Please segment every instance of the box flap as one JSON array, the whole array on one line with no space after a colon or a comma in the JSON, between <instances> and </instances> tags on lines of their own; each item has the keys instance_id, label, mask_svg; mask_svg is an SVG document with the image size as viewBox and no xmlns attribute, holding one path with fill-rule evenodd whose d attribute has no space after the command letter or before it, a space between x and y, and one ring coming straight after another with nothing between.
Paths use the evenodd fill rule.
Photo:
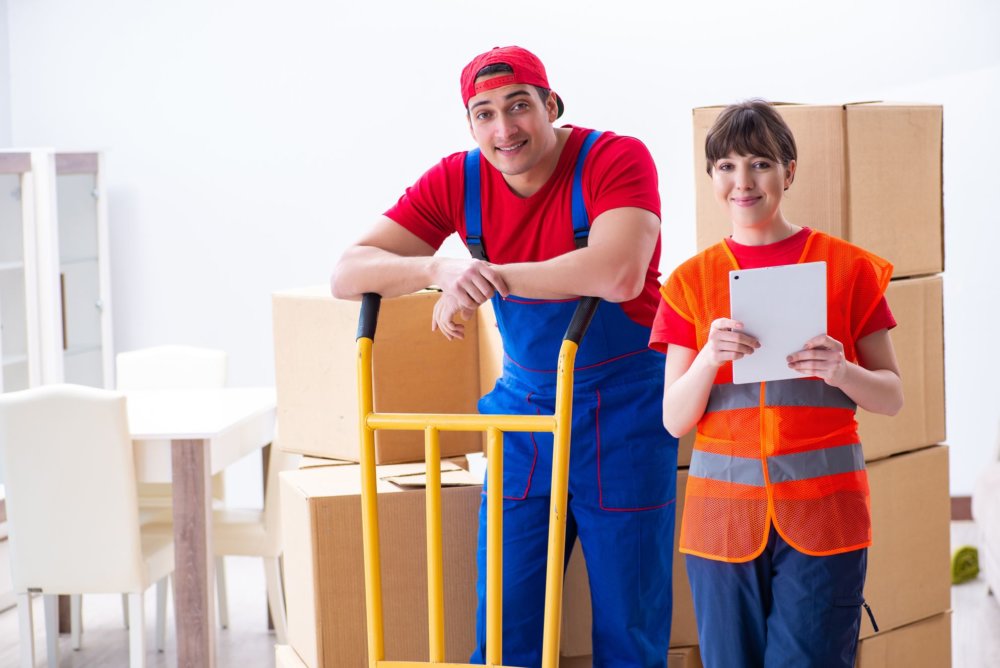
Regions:
<instances>
[{"instance_id":1,"label":"box flap","mask_svg":"<svg viewBox=\"0 0 1000 668\"><path fill-rule=\"evenodd\" d=\"M340 466L355 463L345 460L307 456L302 456L298 469L303 469L327 466Z\"/></svg>"}]
</instances>

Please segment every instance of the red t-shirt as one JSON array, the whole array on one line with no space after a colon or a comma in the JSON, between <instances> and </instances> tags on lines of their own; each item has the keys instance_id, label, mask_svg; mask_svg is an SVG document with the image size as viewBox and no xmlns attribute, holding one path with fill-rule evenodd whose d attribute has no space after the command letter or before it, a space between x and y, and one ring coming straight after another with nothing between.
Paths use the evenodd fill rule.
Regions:
<instances>
[{"instance_id":1,"label":"red t-shirt","mask_svg":"<svg viewBox=\"0 0 1000 668\"><path fill-rule=\"evenodd\" d=\"M579 151L590 130L566 125L572 130L552 175L539 191L528 197L522 197L512 192L499 172L481 157L481 187L484 247L491 262L498 264L547 260L575 249L570 202L573 173ZM582 187L586 208L591 222L606 211L623 207L638 207L660 216L660 203L656 168L648 149L637 139L604 132L591 148L584 165ZM453 232L465 236L464 203L464 151L447 156L423 175L385 215L436 249ZM648 327L652 323L658 301L660 242L658 238L648 269L643 292L635 299L622 304L624 311L636 322Z\"/></svg>"},{"instance_id":2,"label":"red t-shirt","mask_svg":"<svg viewBox=\"0 0 1000 668\"><path fill-rule=\"evenodd\" d=\"M751 269L797 263L801 256L810 233L810 228L804 228L795 234L776 243L759 246L750 246L739 244L728 237L724 240L742 269ZM650 348L665 352L669 343L697 350L696 335L694 325L682 317L664 300L660 299L651 334ZM859 332L858 339L881 329L892 329L896 323L884 295Z\"/></svg>"}]
</instances>

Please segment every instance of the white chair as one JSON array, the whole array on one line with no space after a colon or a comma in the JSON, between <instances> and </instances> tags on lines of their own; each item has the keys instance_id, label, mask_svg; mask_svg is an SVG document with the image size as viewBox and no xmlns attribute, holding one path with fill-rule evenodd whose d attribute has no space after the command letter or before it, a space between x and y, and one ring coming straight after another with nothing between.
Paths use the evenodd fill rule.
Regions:
<instances>
[{"instance_id":1,"label":"white chair","mask_svg":"<svg viewBox=\"0 0 1000 668\"><path fill-rule=\"evenodd\" d=\"M263 509L214 509L212 527L213 551L218 564L226 556L243 556L262 557L263 561L268 605L275 632L277 645L286 644L286 610L279 562L283 549L280 519L279 472L296 468L300 457L281 451L276 442L269 446L268 463L264 490L265 496ZM168 533L172 531L172 525L165 523L145 525L147 530ZM220 590L220 607L225 606L224 591Z\"/></svg>"},{"instance_id":2,"label":"white chair","mask_svg":"<svg viewBox=\"0 0 1000 668\"><path fill-rule=\"evenodd\" d=\"M0 395L0 444L6 464L7 509L10 527L12 581L18 602L22 668L34 668L34 638L31 609L31 594L40 591L44 596L49 667L58 667L57 595L126 592L130 601L129 655L131 668L145 666L144 591L154 582L165 595L167 578L174 568L173 541L169 534L145 531L140 527L132 442L129 434L125 398L119 393L74 385L52 385ZM161 614L157 620L157 640L163 642L165 619ZM79 647L78 624L74 624L73 647ZM74 614L78 613L78 598L74 598Z\"/></svg>"},{"instance_id":3,"label":"white chair","mask_svg":"<svg viewBox=\"0 0 1000 668\"><path fill-rule=\"evenodd\" d=\"M116 357L116 388L121 391L152 389L188 389L224 387L227 383L227 353L221 350L180 345L163 345L118 353ZM172 522L172 486L168 483L139 483L140 520L142 524ZM223 559L216 562L216 580L219 602L218 611L221 627L228 627L228 609L226 605L226 580ZM212 493L215 504L220 507L224 501L224 476L221 472L212 477ZM126 623L128 618L126 605Z\"/></svg>"},{"instance_id":4,"label":"white chair","mask_svg":"<svg viewBox=\"0 0 1000 668\"><path fill-rule=\"evenodd\" d=\"M280 521L279 488L279 472L296 468L298 456L282 452L276 443L271 443L265 485L264 509L230 509L214 511L212 528L214 553L219 560L224 556L259 556L263 558L268 604L278 644L286 644L286 612L279 563L283 548Z\"/></svg>"}]
</instances>

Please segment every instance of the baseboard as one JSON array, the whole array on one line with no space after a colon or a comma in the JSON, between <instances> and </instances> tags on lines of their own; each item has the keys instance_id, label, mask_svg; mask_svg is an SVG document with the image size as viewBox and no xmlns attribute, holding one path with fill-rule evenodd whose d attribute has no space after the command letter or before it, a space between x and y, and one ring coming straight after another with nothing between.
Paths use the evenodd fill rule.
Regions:
<instances>
[{"instance_id":1,"label":"baseboard","mask_svg":"<svg viewBox=\"0 0 1000 668\"><path fill-rule=\"evenodd\" d=\"M951 499L951 517L952 521L965 520L972 520L971 503L971 496L953 496Z\"/></svg>"}]
</instances>

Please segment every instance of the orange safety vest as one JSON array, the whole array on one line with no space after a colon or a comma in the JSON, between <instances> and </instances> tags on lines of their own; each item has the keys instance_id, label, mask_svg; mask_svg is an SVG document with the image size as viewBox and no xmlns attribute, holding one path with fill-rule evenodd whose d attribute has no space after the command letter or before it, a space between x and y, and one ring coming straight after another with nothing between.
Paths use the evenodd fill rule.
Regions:
<instances>
[{"instance_id":1,"label":"orange safety vest","mask_svg":"<svg viewBox=\"0 0 1000 668\"><path fill-rule=\"evenodd\" d=\"M871 545L869 489L855 415L856 405L846 394L815 377L738 385L732 383L732 364L720 366L705 411L698 425L688 480L680 536L680 552L722 561L747 562L763 552L772 523L783 539L799 551L814 556L837 554ZM892 264L840 239L815 231L810 234L799 262L827 261L828 334L842 343L847 361L856 362L855 342L858 332L881 300L891 276ZM673 310L694 324L698 350L706 344L711 321L730 314L728 272L739 267L727 244L721 242L682 264L660 291Z\"/></svg>"}]
</instances>

